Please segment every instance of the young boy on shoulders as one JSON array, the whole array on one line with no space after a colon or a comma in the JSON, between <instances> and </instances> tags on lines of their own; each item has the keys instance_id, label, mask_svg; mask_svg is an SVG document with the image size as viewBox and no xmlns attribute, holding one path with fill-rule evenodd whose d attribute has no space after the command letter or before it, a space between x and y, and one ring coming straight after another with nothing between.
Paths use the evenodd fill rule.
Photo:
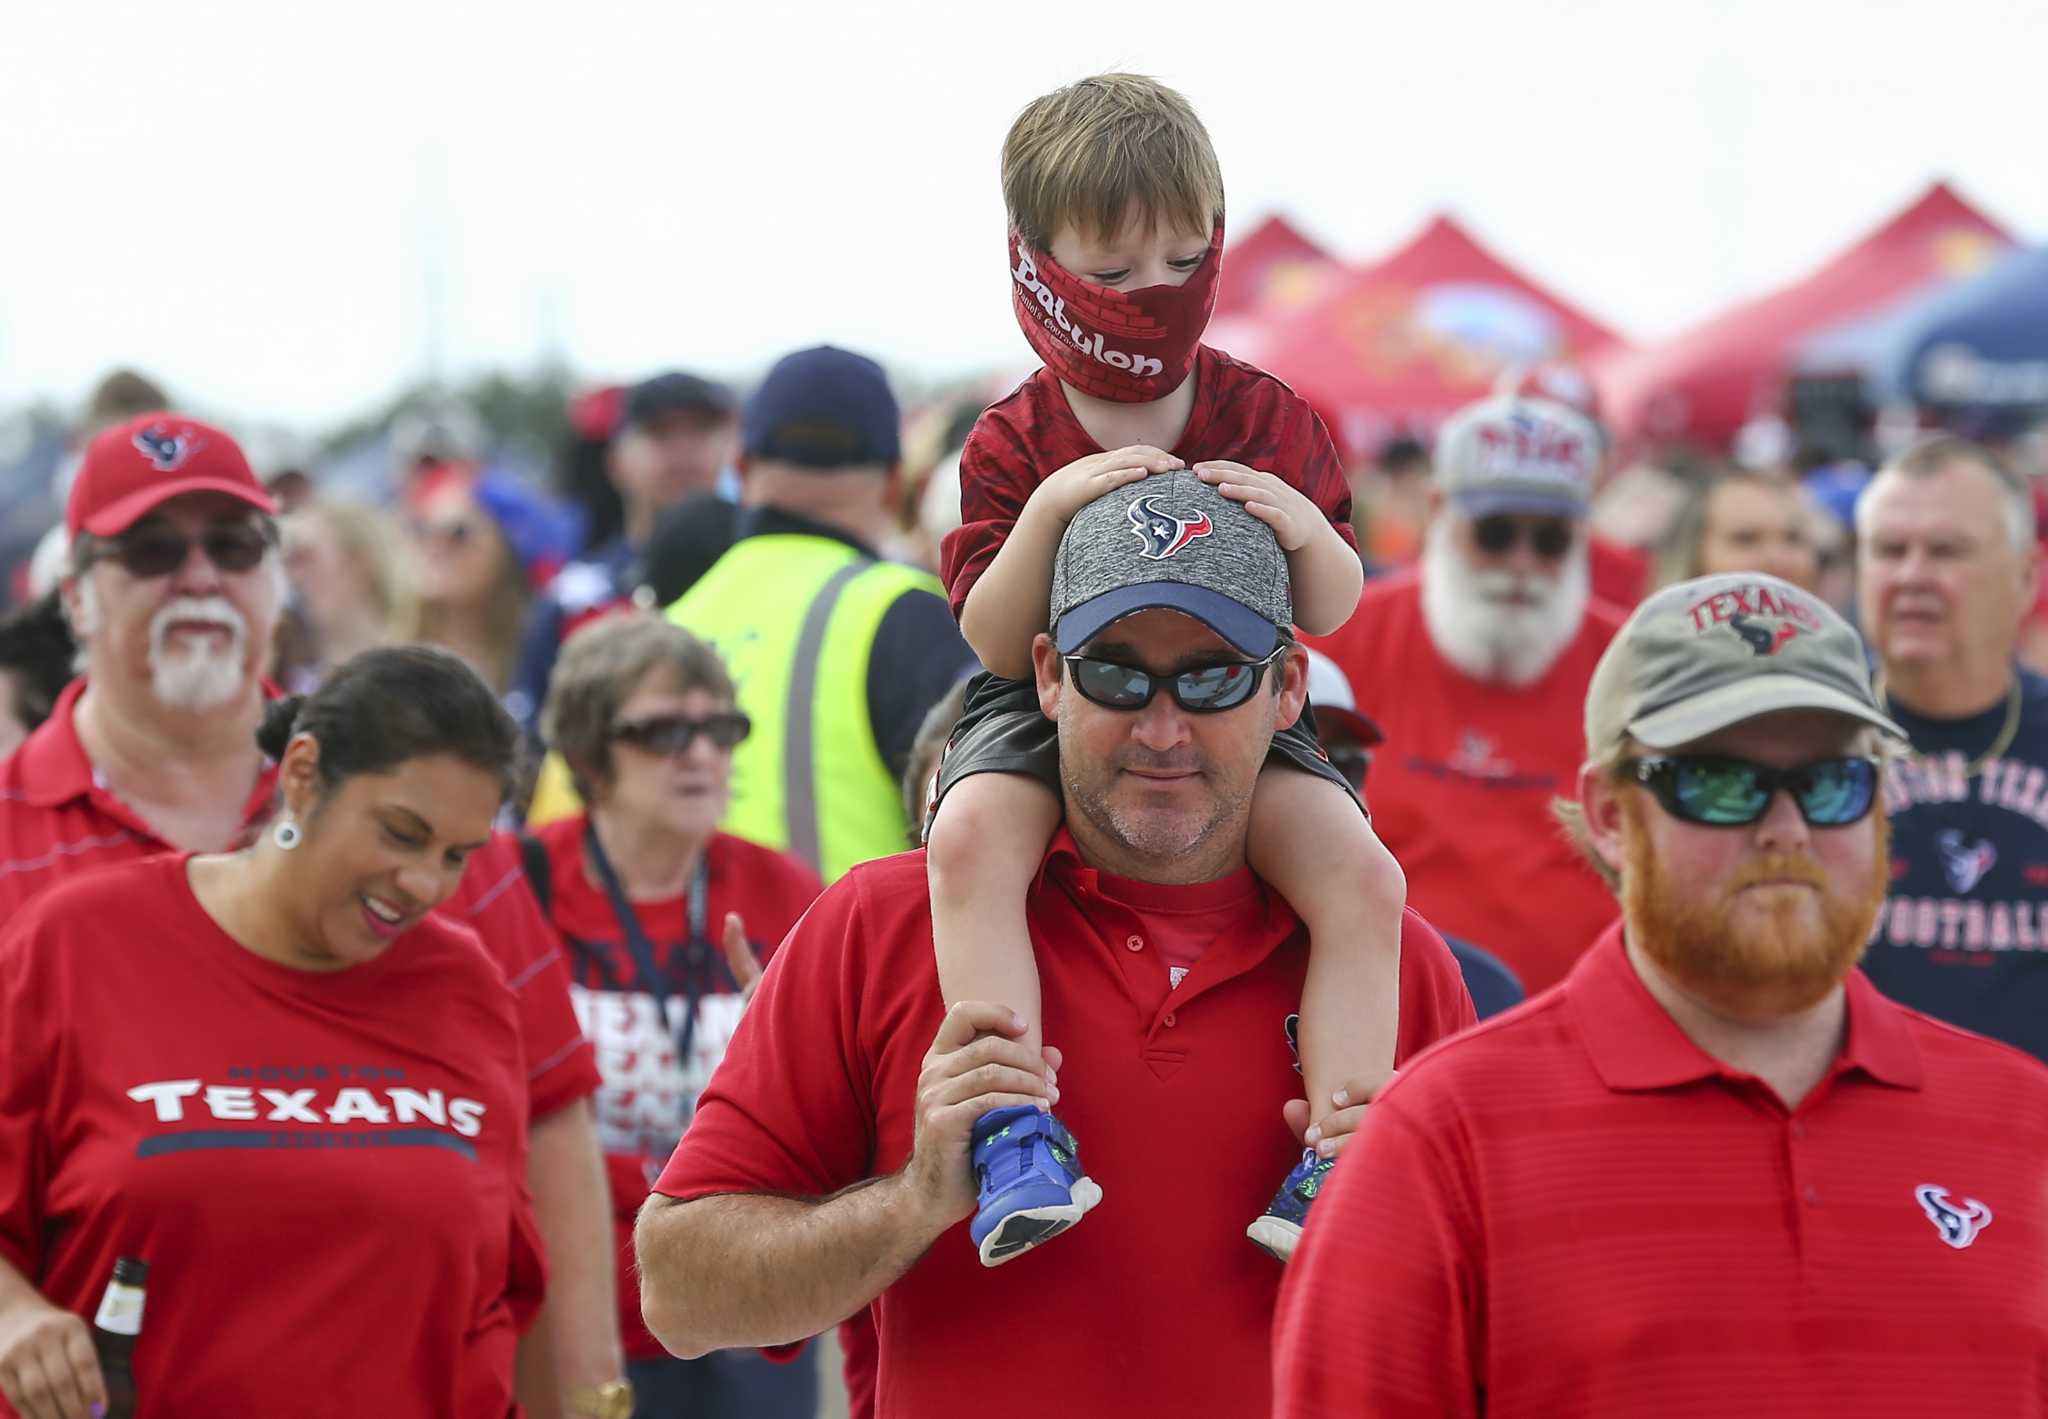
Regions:
<instances>
[{"instance_id":1,"label":"young boy on shoulders","mask_svg":"<svg viewBox=\"0 0 2048 1419\"><path fill-rule=\"evenodd\" d=\"M941 571L964 633L989 673L977 678L942 764L928 845L935 944L944 999L1007 1003L1027 1024L1026 1045L1042 1047L1038 974L1025 919L1025 897L1062 814L1056 728L1041 714L1032 680L1032 640L1045 630L1054 556L1069 519L1100 495L1129 486L1134 526L1165 511L1143 507L1146 476L1186 467L1270 526L1286 554L1300 629L1326 635L1348 620L1363 586L1342 465L1317 415L1279 379L1199 343L1214 304L1223 240L1223 191L1217 161L1203 125L1183 96L1147 77L1105 73L1033 101L1013 125L1002 151L1013 302L1024 335L1046 366L981 416L961 456L963 526L947 538ZM1296 909L1310 932L1310 960L1298 1028L1312 1145L1247 1235L1285 1261L1331 1159L1319 1132L1335 1111L1359 1108L1392 1072L1404 879L1340 774L1330 766L1305 719L1277 736L1254 793L1249 864ZM971 1233L986 1264L996 1265L1072 1226L1101 1196L1062 1125L1001 1110L977 1126L974 1153L982 1193Z\"/></svg>"}]
</instances>

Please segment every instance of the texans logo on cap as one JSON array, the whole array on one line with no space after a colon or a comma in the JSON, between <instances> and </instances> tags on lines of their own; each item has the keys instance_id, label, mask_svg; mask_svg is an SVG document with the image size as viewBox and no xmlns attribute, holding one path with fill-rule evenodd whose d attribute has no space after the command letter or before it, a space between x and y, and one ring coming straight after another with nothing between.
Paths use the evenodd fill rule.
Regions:
<instances>
[{"instance_id":1,"label":"texans logo on cap","mask_svg":"<svg viewBox=\"0 0 2048 1419\"><path fill-rule=\"evenodd\" d=\"M1800 627L1788 620L1780 623L1774 631L1738 612L1729 618L1728 624L1748 645L1754 654L1761 656L1773 655L1800 632Z\"/></svg>"},{"instance_id":2,"label":"texans logo on cap","mask_svg":"<svg viewBox=\"0 0 2048 1419\"><path fill-rule=\"evenodd\" d=\"M1164 510L1157 496L1140 497L1129 506L1128 513L1135 533L1144 544L1139 554L1144 559L1163 560L1172 556L1196 539L1209 536L1213 531L1213 524L1206 511L1191 519L1180 518Z\"/></svg>"},{"instance_id":3,"label":"texans logo on cap","mask_svg":"<svg viewBox=\"0 0 2048 1419\"><path fill-rule=\"evenodd\" d=\"M1703 598L1687 609L1696 633L1703 634L1724 626L1743 641L1752 654L1762 658L1775 655L1804 631L1819 631L1824 625L1817 611L1805 603L1760 584L1733 587Z\"/></svg>"},{"instance_id":4,"label":"texans logo on cap","mask_svg":"<svg viewBox=\"0 0 2048 1419\"><path fill-rule=\"evenodd\" d=\"M172 432L157 424L152 424L134 434L133 446L150 459L157 470L164 472L174 471L184 463L198 445L189 432Z\"/></svg>"}]
</instances>

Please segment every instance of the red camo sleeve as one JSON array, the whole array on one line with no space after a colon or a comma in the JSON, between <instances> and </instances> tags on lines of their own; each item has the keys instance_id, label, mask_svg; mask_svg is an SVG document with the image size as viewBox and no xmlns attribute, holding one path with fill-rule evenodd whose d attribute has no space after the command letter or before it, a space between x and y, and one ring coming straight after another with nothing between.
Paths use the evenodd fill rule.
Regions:
<instances>
[{"instance_id":1,"label":"red camo sleeve","mask_svg":"<svg viewBox=\"0 0 2048 1419\"><path fill-rule=\"evenodd\" d=\"M1435 1043L1477 1023L1476 1011L1456 959L1438 932L1416 911L1404 906L1401 939L1400 994L1396 1049L1396 1067Z\"/></svg>"},{"instance_id":2,"label":"red camo sleeve","mask_svg":"<svg viewBox=\"0 0 2048 1419\"><path fill-rule=\"evenodd\" d=\"M1042 478L1033 461L1029 445L991 411L985 412L971 431L959 459L962 524L942 540L940 574L957 619L972 588L990 564L1009 535L1030 496Z\"/></svg>"},{"instance_id":3,"label":"red camo sleeve","mask_svg":"<svg viewBox=\"0 0 2048 1419\"><path fill-rule=\"evenodd\" d=\"M1321 418L1307 402L1296 397L1297 425L1290 432L1289 445L1299 450L1298 468L1301 488L1354 550L1359 546L1352 522L1353 509L1350 484L1341 458Z\"/></svg>"},{"instance_id":4,"label":"red camo sleeve","mask_svg":"<svg viewBox=\"0 0 2048 1419\"><path fill-rule=\"evenodd\" d=\"M1275 1317L1275 1419L1475 1419L1480 1410L1483 1299L1476 1208L1436 1141L1400 1110L1395 1092L1374 1107L1316 1203L1316 1216L1286 1272Z\"/></svg>"},{"instance_id":5,"label":"red camo sleeve","mask_svg":"<svg viewBox=\"0 0 2048 1419\"><path fill-rule=\"evenodd\" d=\"M503 971L514 994L526 1059L530 1119L539 1119L597 1091L602 1082L593 1048L583 1034L571 1001L567 968L559 937L533 896L515 840L502 834L471 862L458 898L450 903L458 917L475 929Z\"/></svg>"},{"instance_id":6,"label":"red camo sleeve","mask_svg":"<svg viewBox=\"0 0 2048 1419\"><path fill-rule=\"evenodd\" d=\"M653 1189L684 1201L717 1194L776 1193L816 1198L868 1177L872 1166L874 1110L870 1074L859 1029L864 934L867 930L858 872L828 888L774 952L723 1059L702 1094L688 1129Z\"/></svg>"},{"instance_id":7,"label":"red camo sleeve","mask_svg":"<svg viewBox=\"0 0 2048 1419\"><path fill-rule=\"evenodd\" d=\"M41 914L18 913L14 928L0 934L0 1257L32 1282L42 1273L43 1208L50 1167L45 1113L53 1086L50 1070L55 1047L45 1028L59 1013L36 984L31 939Z\"/></svg>"}]
</instances>

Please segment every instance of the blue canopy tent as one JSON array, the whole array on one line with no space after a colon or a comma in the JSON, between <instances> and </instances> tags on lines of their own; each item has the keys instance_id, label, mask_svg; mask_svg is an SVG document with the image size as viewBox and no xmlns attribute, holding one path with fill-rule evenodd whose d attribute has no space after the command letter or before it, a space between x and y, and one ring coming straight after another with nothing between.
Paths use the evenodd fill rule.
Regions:
<instances>
[{"instance_id":1,"label":"blue canopy tent","mask_svg":"<svg viewBox=\"0 0 2048 1419\"><path fill-rule=\"evenodd\" d=\"M1794 365L1804 374L1860 373L1875 402L1910 401L1945 419L1985 431L2008 430L2048 413L2048 247L2014 250L1979 275L1924 291L1878 313L1822 332L1801 346Z\"/></svg>"}]
</instances>

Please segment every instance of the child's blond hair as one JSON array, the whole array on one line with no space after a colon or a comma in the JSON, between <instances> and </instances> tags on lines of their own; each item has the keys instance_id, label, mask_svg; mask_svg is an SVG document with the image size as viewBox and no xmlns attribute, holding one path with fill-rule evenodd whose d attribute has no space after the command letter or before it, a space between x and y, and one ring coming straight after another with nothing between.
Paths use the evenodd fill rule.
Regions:
<instances>
[{"instance_id":1,"label":"child's blond hair","mask_svg":"<svg viewBox=\"0 0 2048 1419\"><path fill-rule=\"evenodd\" d=\"M1185 97L1153 78L1127 73L1108 73L1085 78L1031 102L1014 122L1002 149L1002 181L1010 223L1029 247L1044 252L1057 232L1070 224L1086 238L1107 240L1119 234L1133 209L1147 223L1165 222L1173 229L1206 235L1223 212L1223 188L1218 161L1206 130Z\"/></svg>"}]
</instances>

